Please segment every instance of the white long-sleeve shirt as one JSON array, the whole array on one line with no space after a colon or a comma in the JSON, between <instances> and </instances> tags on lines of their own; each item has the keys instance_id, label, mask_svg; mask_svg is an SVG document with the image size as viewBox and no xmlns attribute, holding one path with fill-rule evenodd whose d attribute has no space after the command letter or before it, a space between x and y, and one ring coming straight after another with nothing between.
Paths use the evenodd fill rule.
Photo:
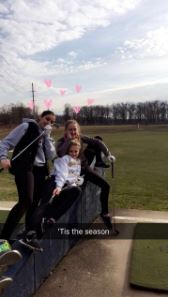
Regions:
<instances>
[{"instance_id":1,"label":"white long-sleeve shirt","mask_svg":"<svg viewBox=\"0 0 169 297\"><path fill-rule=\"evenodd\" d=\"M80 159L75 159L68 155L65 155L64 157L58 158L54 161L54 168L51 174L55 176L55 178L56 186L62 188L66 183L69 185L77 185L78 178L80 177L81 168L81 164Z\"/></svg>"}]
</instances>

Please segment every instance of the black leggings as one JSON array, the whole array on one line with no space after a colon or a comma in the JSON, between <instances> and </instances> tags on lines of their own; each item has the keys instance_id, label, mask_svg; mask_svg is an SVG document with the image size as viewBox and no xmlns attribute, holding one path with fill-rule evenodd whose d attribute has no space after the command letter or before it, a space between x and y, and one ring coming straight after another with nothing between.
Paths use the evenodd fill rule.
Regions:
<instances>
[{"instance_id":1,"label":"black leggings","mask_svg":"<svg viewBox=\"0 0 169 297\"><path fill-rule=\"evenodd\" d=\"M26 171L18 172L15 176L15 182L17 187L19 199L18 203L13 207L8 216L2 231L1 234L1 238L8 239L9 239L12 233L17 225L24 214L26 211L26 216L25 221L29 220L29 218L38 204L44 188L45 178L46 172L46 168L42 167L38 167L34 166L32 171Z\"/></svg>"},{"instance_id":2,"label":"black leggings","mask_svg":"<svg viewBox=\"0 0 169 297\"><path fill-rule=\"evenodd\" d=\"M96 158L96 162L103 162L101 155L101 150L99 149L93 149L93 147L89 145L88 145L84 151L83 153L88 162L89 166L91 164L94 158L95 156Z\"/></svg>"},{"instance_id":3,"label":"black leggings","mask_svg":"<svg viewBox=\"0 0 169 297\"><path fill-rule=\"evenodd\" d=\"M103 177L96 173L96 171L95 171L88 166L86 168L82 170L82 174L86 175L85 176L85 180L88 181L89 181L98 186L101 188L101 193L100 197L101 205L101 210L102 214L108 214L108 202L110 187L106 180Z\"/></svg>"},{"instance_id":4,"label":"black leggings","mask_svg":"<svg viewBox=\"0 0 169 297\"><path fill-rule=\"evenodd\" d=\"M46 183L44 194L42 198L42 202L40 206L35 209L34 212L27 223L26 229L27 231L32 230L36 231L39 238L42 234L41 233L41 225L42 219L43 217L48 218L53 218L57 221L72 205L75 201L80 195L81 194L81 190L80 188L75 186L69 187L66 188L62 190L59 196L56 196L51 204L48 203L49 200L55 187L55 183L53 178L50 178Z\"/></svg>"}]
</instances>

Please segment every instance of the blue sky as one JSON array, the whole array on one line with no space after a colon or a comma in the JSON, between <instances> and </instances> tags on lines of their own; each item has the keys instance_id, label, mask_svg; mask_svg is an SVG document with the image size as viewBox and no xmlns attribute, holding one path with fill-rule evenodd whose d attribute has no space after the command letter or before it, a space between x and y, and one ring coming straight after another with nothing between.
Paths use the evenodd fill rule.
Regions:
<instances>
[{"instance_id":1,"label":"blue sky","mask_svg":"<svg viewBox=\"0 0 169 297\"><path fill-rule=\"evenodd\" d=\"M110 104L120 102L134 102L150 100L167 100L167 0L160 1L156 0L71 0L67 1L61 0L0 0L0 89L0 108L5 104L22 102L27 107L32 98L31 93L31 84L34 83L36 105L40 111L46 108L46 101L50 102L50 108L58 113L62 112L66 103L76 106L88 105L88 99L92 99L92 104ZM76 89L78 84L81 88L78 93ZM45 83L46 79L50 82L50 86ZM64 89L65 93L61 95L61 89Z\"/></svg>"}]
</instances>

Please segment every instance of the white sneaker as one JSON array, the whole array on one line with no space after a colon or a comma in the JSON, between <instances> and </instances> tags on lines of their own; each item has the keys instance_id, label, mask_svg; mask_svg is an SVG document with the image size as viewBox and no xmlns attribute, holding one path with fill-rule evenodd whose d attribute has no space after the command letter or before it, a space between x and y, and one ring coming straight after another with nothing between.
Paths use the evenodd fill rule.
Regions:
<instances>
[{"instance_id":1,"label":"white sneaker","mask_svg":"<svg viewBox=\"0 0 169 297\"><path fill-rule=\"evenodd\" d=\"M1 276L0 279L0 293L8 286L13 282L13 279L10 277Z\"/></svg>"}]
</instances>

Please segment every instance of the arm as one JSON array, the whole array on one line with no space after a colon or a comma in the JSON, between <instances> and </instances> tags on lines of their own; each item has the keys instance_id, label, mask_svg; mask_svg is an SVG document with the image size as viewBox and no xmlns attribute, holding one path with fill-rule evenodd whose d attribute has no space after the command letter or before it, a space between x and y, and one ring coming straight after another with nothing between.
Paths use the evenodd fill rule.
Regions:
<instances>
[{"instance_id":1,"label":"arm","mask_svg":"<svg viewBox=\"0 0 169 297\"><path fill-rule=\"evenodd\" d=\"M28 123L22 123L13 130L1 141L0 142L0 158L1 164L4 169L10 167L10 162L8 159L8 154L9 150L14 148L19 142L21 139L25 134L28 128Z\"/></svg>"},{"instance_id":2,"label":"arm","mask_svg":"<svg viewBox=\"0 0 169 297\"><path fill-rule=\"evenodd\" d=\"M85 143L92 146L93 148L97 150L98 149L103 152L106 157L108 157L110 154L111 156L111 154L108 148L103 141L101 141L97 139L82 135L81 138L81 139L83 142L84 143Z\"/></svg>"},{"instance_id":3,"label":"arm","mask_svg":"<svg viewBox=\"0 0 169 297\"><path fill-rule=\"evenodd\" d=\"M53 173L55 176L56 189L57 188L61 189L60 190L60 192L65 183L67 179L68 175L68 161L67 156L64 156L64 157L56 159L54 162L54 169Z\"/></svg>"},{"instance_id":4,"label":"arm","mask_svg":"<svg viewBox=\"0 0 169 297\"><path fill-rule=\"evenodd\" d=\"M45 135L44 137L44 141L46 156L47 160L53 160L56 156L55 142L54 142L53 138L52 138L49 136Z\"/></svg>"},{"instance_id":5,"label":"arm","mask_svg":"<svg viewBox=\"0 0 169 297\"><path fill-rule=\"evenodd\" d=\"M55 142L53 138L51 137L52 127L52 126L48 124L44 128L44 141L45 153L47 160L53 160L56 156Z\"/></svg>"}]
</instances>

